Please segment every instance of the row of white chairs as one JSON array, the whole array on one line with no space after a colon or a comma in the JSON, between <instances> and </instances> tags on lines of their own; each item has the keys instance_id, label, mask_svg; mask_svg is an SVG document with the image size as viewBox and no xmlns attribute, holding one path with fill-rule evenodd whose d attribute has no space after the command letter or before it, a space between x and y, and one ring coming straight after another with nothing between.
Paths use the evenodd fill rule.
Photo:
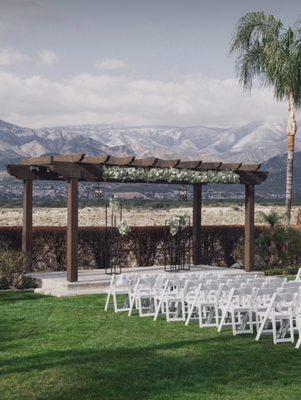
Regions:
<instances>
[{"instance_id":1,"label":"row of white chairs","mask_svg":"<svg viewBox=\"0 0 301 400\"><path fill-rule=\"evenodd\" d=\"M231 326L234 335L256 332L256 341L264 334L272 334L274 343L294 342L295 330L300 334L296 345L298 349L301 345L301 268L294 281L289 282L283 277L265 277L260 273L233 273L233 271L210 271L198 272L147 274L124 274L117 276L112 276L105 307L107 311L112 297L115 312L127 312L130 317L136 310L141 317L151 317L155 320L161 315L165 317L167 322L182 321L187 325L193 320L198 320L200 327L216 327L219 333L226 326Z\"/></svg>"}]
</instances>

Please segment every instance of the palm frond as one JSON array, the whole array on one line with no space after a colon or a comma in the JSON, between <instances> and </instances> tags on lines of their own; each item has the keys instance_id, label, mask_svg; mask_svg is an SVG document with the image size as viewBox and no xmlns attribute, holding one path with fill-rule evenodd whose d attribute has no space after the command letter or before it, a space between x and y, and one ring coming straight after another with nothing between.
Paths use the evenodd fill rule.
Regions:
<instances>
[{"instance_id":1,"label":"palm frond","mask_svg":"<svg viewBox=\"0 0 301 400\"><path fill-rule=\"evenodd\" d=\"M293 96L296 107L301 107L301 21L297 21L294 27L285 28L282 22L271 15L267 15L262 11L256 12L248 13L239 20L232 41L230 52L237 54L236 65L236 70L238 78L244 89L251 90L253 81L256 77L262 86L271 87L274 89L274 94L276 99L281 100Z\"/></svg>"}]
</instances>

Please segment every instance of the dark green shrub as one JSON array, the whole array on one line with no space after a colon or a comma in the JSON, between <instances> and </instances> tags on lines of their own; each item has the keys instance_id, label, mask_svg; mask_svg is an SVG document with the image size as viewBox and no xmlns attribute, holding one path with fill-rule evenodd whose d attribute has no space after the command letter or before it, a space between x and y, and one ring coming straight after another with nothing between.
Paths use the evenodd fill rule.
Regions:
<instances>
[{"instance_id":1,"label":"dark green shrub","mask_svg":"<svg viewBox=\"0 0 301 400\"><path fill-rule=\"evenodd\" d=\"M26 269L26 258L24 253L18 251L10 250L7 250L0 252L0 273L2 277L6 277L10 285L10 286L14 286L15 282L19 275L25 273Z\"/></svg>"},{"instance_id":2,"label":"dark green shrub","mask_svg":"<svg viewBox=\"0 0 301 400\"><path fill-rule=\"evenodd\" d=\"M11 250L7 250L0 252L0 289L8 289L9 287L13 287L18 289L33 288L37 286L34 279L26 275L25 276L26 266L26 256L22 252Z\"/></svg>"},{"instance_id":3,"label":"dark green shrub","mask_svg":"<svg viewBox=\"0 0 301 400\"><path fill-rule=\"evenodd\" d=\"M256 241L256 252L262 259L265 265L274 265L278 267L287 267L287 265L296 266L301 265L301 233L298 229L282 227L277 227L273 236L274 250L271 245L271 236L269 232L265 232L261 233Z\"/></svg>"},{"instance_id":4,"label":"dark green shrub","mask_svg":"<svg viewBox=\"0 0 301 400\"><path fill-rule=\"evenodd\" d=\"M0 290L5 290L10 288L10 284L9 281L6 276L1 276L0 279Z\"/></svg>"},{"instance_id":5,"label":"dark green shrub","mask_svg":"<svg viewBox=\"0 0 301 400\"><path fill-rule=\"evenodd\" d=\"M296 275L298 271L299 267L298 266L280 267L271 267L269 266L264 269L264 271L265 275L269 276L280 275Z\"/></svg>"},{"instance_id":6,"label":"dark green shrub","mask_svg":"<svg viewBox=\"0 0 301 400\"><path fill-rule=\"evenodd\" d=\"M116 236L116 240L112 245L112 249L118 247L118 252L112 251L112 262L128 267L133 266L162 265L164 261L162 250L167 227L162 226L137 226L132 228L130 233L124 237ZM244 225L211 225L202 227L200 244L202 252L202 263L207 265L230 266L237 261L243 264L244 254ZM66 270L66 227L33 227L33 248L32 271L61 271ZM80 268L104 268L104 250L106 246L106 231L104 227L91 227L79 227L79 245L78 252ZM301 231L295 227L288 229L277 227L275 237L277 251L276 255L277 261L276 266L286 267L288 265L294 266L301 265ZM271 266L270 259L271 253L270 249L269 226L255 226L257 268L262 270L267 266ZM15 227L0 227L0 249L20 250L21 242L21 228ZM192 235L192 227L188 232Z\"/></svg>"},{"instance_id":7,"label":"dark green shrub","mask_svg":"<svg viewBox=\"0 0 301 400\"><path fill-rule=\"evenodd\" d=\"M30 276L23 274L19 274L21 275L16 276L14 281L14 285L13 286L17 289L32 289L37 287L37 283L35 279Z\"/></svg>"}]
</instances>

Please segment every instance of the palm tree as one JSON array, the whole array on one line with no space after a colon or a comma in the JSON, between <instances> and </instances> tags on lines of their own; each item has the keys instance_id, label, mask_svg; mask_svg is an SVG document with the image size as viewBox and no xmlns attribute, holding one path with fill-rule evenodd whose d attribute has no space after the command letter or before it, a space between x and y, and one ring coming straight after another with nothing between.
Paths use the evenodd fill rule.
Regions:
<instances>
[{"instance_id":1,"label":"palm tree","mask_svg":"<svg viewBox=\"0 0 301 400\"><path fill-rule=\"evenodd\" d=\"M296 117L296 111L301 105L301 24L300 20L296 23L294 28L289 27L285 27L281 20L276 19L273 15L267 15L263 12L250 12L241 18L237 25L233 39L230 52L237 54L236 69L239 80L245 90L251 90L254 78L257 78L259 83L263 86L273 88L275 98L280 101L287 100L289 114L287 131L288 139L286 193L286 210L285 219L287 224L290 224L292 201L293 167L294 160L295 138L297 130Z\"/></svg>"},{"instance_id":2,"label":"palm tree","mask_svg":"<svg viewBox=\"0 0 301 400\"><path fill-rule=\"evenodd\" d=\"M274 211L272 211L268 214L261 212L261 217L263 221L264 222L270 226L269 236L270 242L270 249L271 253L270 262L271 265L275 265L277 262L277 244L276 235L277 231L276 228L281 222L282 218L283 217Z\"/></svg>"}]
</instances>

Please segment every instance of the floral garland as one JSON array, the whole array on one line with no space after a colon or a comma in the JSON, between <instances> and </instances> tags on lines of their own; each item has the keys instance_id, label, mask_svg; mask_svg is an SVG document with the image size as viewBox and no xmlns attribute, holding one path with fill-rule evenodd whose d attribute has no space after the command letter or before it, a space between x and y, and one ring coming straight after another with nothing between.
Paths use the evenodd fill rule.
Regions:
<instances>
[{"instance_id":1,"label":"floral garland","mask_svg":"<svg viewBox=\"0 0 301 400\"><path fill-rule=\"evenodd\" d=\"M170 183L175 182L184 182L188 184L209 183L223 184L224 183L240 183L239 175L233 171L227 170L218 171L214 170L206 170L202 171L194 170L171 168L150 168L150 169L130 167L123 167L113 166L111 167L103 166L103 179L106 181L114 180L129 181L143 181L147 182L166 181Z\"/></svg>"}]
</instances>

